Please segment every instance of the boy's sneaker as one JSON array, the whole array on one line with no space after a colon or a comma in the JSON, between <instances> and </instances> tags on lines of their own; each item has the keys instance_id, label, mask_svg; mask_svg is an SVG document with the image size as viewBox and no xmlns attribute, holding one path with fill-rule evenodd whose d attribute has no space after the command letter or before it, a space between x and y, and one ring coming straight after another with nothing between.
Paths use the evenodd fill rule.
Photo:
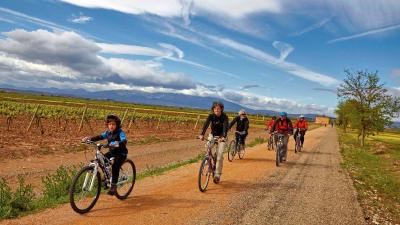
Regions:
<instances>
[{"instance_id":1,"label":"boy's sneaker","mask_svg":"<svg viewBox=\"0 0 400 225\"><path fill-rule=\"evenodd\" d=\"M110 189L107 193L107 194L112 196L115 195L116 189L116 185L114 184L112 184Z\"/></svg>"},{"instance_id":2,"label":"boy's sneaker","mask_svg":"<svg viewBox=\"0 0 400 225\"><path fill-rule=\"evenodd\" d=\"M216 185L217 184L220 182L220 177L214 177L213 181Z\"/></svg>"}]
</instances>

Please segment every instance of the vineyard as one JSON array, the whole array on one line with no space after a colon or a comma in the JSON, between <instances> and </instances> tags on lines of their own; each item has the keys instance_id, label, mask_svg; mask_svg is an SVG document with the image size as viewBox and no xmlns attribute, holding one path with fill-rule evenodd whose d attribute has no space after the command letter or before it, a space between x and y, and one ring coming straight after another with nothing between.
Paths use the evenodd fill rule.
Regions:
<instances>
[{"instance_id":1,"label":"vineyard","mask_svg":"<svg viewBox=\"0 0 400 225\"><path fill-rule=\"evenodd\" d=\"M80 144L80 138L89 135L96 135L105 130L104 118L109 114L116 114L121 118L124 131L128 134L129 145L136 145L184 139L193 139L198 133L209 112L205 110L179 110L163 107L152 107L132 104L75 99L71 98L65 99L55 99L47 96L39 99L34 95L26 96L11 96L7 93L0 92L0 133L0 151L6 158L22 158L35 155L52 154L59 152L67 152L82 151L85 147ZM264 125L264 120L255 115L249 115L252 125L259 124L260 126ZM237 113L227 113L231 119Z\"/></svg>"}]
</instances>

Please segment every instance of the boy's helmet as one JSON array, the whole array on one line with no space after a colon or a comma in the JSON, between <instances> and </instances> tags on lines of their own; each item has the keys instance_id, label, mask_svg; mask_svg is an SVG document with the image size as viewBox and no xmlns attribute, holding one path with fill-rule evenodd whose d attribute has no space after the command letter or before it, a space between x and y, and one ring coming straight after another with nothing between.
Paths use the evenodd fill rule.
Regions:
<instances>
[{"instance_id":1,"label":"boy's helmet","mask_svg":"<svg viewBox=\"0 0 400 225\"><path fill-rule=\"evenodd\" d=\"M214 102L213 103L211 109L211 110L215 110L213 109L217 106L220 106L222 113L224 110L224 104L222 102L216 101Z\"/></svg>"},{"instance_id":2,"label":"boy's helmet","mask_svg":"<svg viewBox=\"0 0 400 225\"><path fill-rule=\"evenodd\" d=\"M285 112L280 112L280 116L284 116L287 117L287 113Z\"/></svg>"},{"instance_id":3,"label":"boy's helmet","mask_svg":"<svg viewBox=\"0 0 400 225\"><path fill-rule=\"evenodd\" d=\"M107 124L112 121L114 121L119 129L121 126L121 121L119 117L113 114L109 114L111 115L107 115L106 120L106 124Z\"/></svg>"}]
</instances>

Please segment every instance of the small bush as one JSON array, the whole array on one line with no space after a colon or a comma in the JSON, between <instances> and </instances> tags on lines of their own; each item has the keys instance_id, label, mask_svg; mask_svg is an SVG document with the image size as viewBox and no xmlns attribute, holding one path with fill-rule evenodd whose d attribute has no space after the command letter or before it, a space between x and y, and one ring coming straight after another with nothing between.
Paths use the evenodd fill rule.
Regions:
<instances>
[{"instance_id":1,"label":"small bush","mask_svg":"<svg viewBox=\"0 0 400 225\"><path fill-rule=\"evenodd\" d=\"M73 177L77 172L76 167L74 167L68 168L64 166L60 166L56 171L54 174L47 175L46 177L42 178L42 181L44 185L43 190L43 199L48 201L50 200L56 202L63 201L63 200L67 195L68 197L68 191L70 186L72 182Z\"/></svg>"}]
</instances>

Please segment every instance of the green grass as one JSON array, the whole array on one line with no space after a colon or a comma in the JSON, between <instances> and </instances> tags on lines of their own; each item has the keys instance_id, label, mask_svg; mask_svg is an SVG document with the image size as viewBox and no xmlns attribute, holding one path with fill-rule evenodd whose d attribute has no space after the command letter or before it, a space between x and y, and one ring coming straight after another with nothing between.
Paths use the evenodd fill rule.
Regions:
<instances>
[{"instance_id":1,"label":"green grass","mask_svg":"<svg viewBox=\"0 0 400 225\"><path fill-rule=\"evenodd\" d=\"M354 184L358 192L361 203L364 209L372 209L373 213L383 214L382 212L389 214L391 219L396 223L400 223L400 175L399 177L400 167L396 166L396 161L400 159L400 135L384 133L369 138L365 147L360 147L355 133L340 133L340 140L341 152L343 156L343 161L342 166L348 170L354 181Z\"/></svg>"}]
</instances>

